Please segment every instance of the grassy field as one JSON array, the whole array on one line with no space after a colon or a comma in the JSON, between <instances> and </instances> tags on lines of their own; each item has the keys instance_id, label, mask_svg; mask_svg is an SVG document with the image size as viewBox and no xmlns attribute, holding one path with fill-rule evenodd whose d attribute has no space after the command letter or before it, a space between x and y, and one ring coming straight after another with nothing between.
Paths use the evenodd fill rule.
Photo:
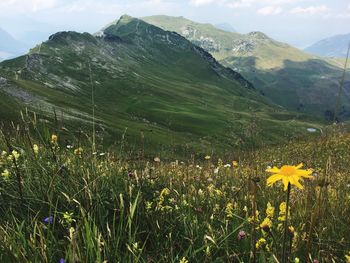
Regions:
<instances>
[{"instance_id":1,"label":"grassy field","mask_svg":"<svg viewBox=\"0 0 350 263\"><path fill-rule=\"evenodd\" d=\"M99 143L92 145L93 139L87 135L73 136L64 129L52 130L32 119L25 118L25 123L2 132L0 136L1 159L0 194L0 262L217 262L282 262L282 248L285 243L288 262L346 262L346 256L350 251L350 209L349 180L350 135L337 127L330 128L316 138L255 150L234 151L226 155L208 153L197 158L180 159L155 155L151 158L130 155L122 149L105 148ZM290 193L287 236L284 240L285 207L286 193L279 182L269 188L265 182L271 174L265 171L268 167L299 164L303 163L305 169L312 169L312 178L301 181L303 190L293 186Z\"/></svg>"}]
</instances>

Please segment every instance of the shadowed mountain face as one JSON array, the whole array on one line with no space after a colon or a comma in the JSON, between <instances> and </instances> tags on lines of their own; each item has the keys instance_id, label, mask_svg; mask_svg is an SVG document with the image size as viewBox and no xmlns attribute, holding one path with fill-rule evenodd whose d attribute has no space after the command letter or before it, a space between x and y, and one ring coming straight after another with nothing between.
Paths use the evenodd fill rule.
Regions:
<instances>
[{"instance_id":1,"label":"shadowed mountain face","mask_svg":"<svg viewBox=\"0 0 350 263\"><path fill-rule=\"evenodd\" d=\"M303 52L286 44L278 42L259 32L252 32L246 35L222 31L209 24L200 24L181 17L153 16L142 19L166 30L175 31L209 52L222 64L240 73L253 84L258 90L273 102L291 110L310 114L327 119L334 114L337 99L339 92L339 85L342 75L343 60L326 60ZM345 82L345 89L342 93L342 101L339 119L345 119L350 118L350 102L349 98L350 84L350 76L347 75Z\"/></svg>"},{"instance_id":2,"label":"shadowed mountain face","mask_svg":"<svg viewBox=\"0 0 350 263\"><path fill-rule=\"evenodd\" d=\"M318 42L305 49L306 52L317 55L325 57L336 57L345 58L347 54L347 52L350 42L350 34L346 34L344 35L338 35L328 38L321 40Z\"/></svg>"},{"instance_id":3,"label":"shadowed mountain face","mask_svg":"<svg viewBox=\"0 0 350 263\"><path fill-rule=\"evenodd\" d=\"M222 66L208 53L176 33L166 31L137 19L123 16L120 20L112 24L95 36L86 33L62 32L52 35L49 40L31 50L28 55L0 63L0 102L6 105L19 105L12 109L0 109L1 117L10 118L9 114L22 107L27 106L45 116L51 116L54 109L65 117L72 127L91 127L92 99L93 92L98 132L107 130L113 140L119 140L124 133L126 141L132 144L148 146L148 150L166 148L199 151L230 149L235 146L250 143L258 139L262 140L266 143L284 140L288 137L305 133L310 123L293 115L270 103L253 88L240 74Z\"/></svg>"}]
</instances>

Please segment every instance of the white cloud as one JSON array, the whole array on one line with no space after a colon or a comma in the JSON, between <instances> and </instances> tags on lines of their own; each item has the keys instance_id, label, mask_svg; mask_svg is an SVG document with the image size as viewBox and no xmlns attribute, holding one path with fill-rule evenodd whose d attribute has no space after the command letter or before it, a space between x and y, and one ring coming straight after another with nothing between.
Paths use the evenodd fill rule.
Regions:
<instances>
[{"instance_id":1,"label":"white cloud","mask_svg":"<svg viewBox=\"0 0 350 263\"><path fill-rule=\"evenodd\" d=\"M120 13L123 7L124 6L114 3L108 3L101 1L99 2L91 0L75 0L70 3L65 5L58 9L62 12L65 13L82 13L87 11L92 10L96 13L101 14L109 14L113 13L116 14Z\"/></svg>"},{"instance_id":2,"label":"white cloud","mask_svg":"<svg viewBox=\"0 0 350 263\"><path fill-rule=\"evenodd\" d=\"M293 14L311 15L323 14L329 11L330 11L330 7L329 9L326 5L321 5L317 6L313 6L305 7L306 8L298 7L294 8L289 12Z\"/></svg>"},{"instance_id":3,"label":"white cloud","mask_svg":"<svg viewBox=\"0 0 350 263\"><path fill-rule=\"evenodd\" d=\"M57 0L28 0L24 1L20 0L1 0L0 3L0 13L15 12L21 12L19 13L25 12L32 11L30 12L35 12L51 8L56 7L59 1Z\"/></svg>"},{"instance_id":4,"label":"white cloud","mask_svg":"<svg viewBox=\"0 0 350 263\"><path fill-rule=\"evenodd\" d=\"M201 6L210 4L214 2L214 0L191 0L190 3L195 6Z\"/></svg>"},{"instance_id":5,"label":"white cloud","mask_svg":"<svg viewBox=\"0 0 350 263\"><path fill-rule=\"evenodd\" d=\"M250 7L257 1L255 0L238 0L234 1L226 1L226 6L230 8L235 8Z\"/></svg>"},{"instance_id":6,"label":"white cloud","mask_svg":"<svg viewBox=\"0 0 350 263\"><path fill-rule=\"evenodd\" d=\"M281 13L282 12L282 8L277 6L267 6L257 10L257 14L266 16L271 15L276 15Z\"/></svg>"},{"instance_id":7,"label":"white cloud","mask_svg":"<svg viewBox=\"0 0 350 263\"><path fill-rule=\"evenodd\" d=\"M202 6L214 4L227 7L230 8L245 8L255 6L265 5L272 6L278 6L291 4L299 2L304 0L215 0L190 0L190 4L194 5L195 6Z\"/></svg>"},{"instance_id":8,"label":"white cloud","mask_svg":"<svg viewBox=\"0 0 350 263\"><path fill-rule=\"evenodd\" d=\"M274 5L278 5L293 4L301 1L303 0L265 0L261 1L258 2L264 2L266 4Z\"/></svg>"}]
</instances>

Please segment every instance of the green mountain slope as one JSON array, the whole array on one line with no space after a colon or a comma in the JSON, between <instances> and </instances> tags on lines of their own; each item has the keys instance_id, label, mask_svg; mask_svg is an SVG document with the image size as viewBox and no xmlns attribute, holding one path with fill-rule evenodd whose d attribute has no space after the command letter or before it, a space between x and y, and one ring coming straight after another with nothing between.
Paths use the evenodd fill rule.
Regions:
<instances>
[{"instance_id":1,"label":"green mountain slope","mask_svg":"<svg viewBox=\"0 0 350 263\"><path fill-rule=\"evenodd\" d=\"M74 125L82 127L92 127L92 90L95 103L96 120L99 132L106 130L111 134L111 140L118 140L125 134L126 141L132 144L143 145L149 150L167 148L195 151L205 151L209 149L230 149L234 146L249 143L259 139L265 143L282 141L288 137L304 134L310 123L302 115L298 120L295 116L272 104L253 89L255 88L239 74L222 66L208 53L176 33L166 31L137 19L123 16L120 20L112 24L95 36L73 32L61 32L51 36L49 40L31 50L30 54L0 63L0 92L19 104L30 107L47 115L52 115L54 109ZM0 108L1 115L6 116L9 110Z\"/></svg>"},{"instance_id":2,"label":"green mountain slope","mask_svg":"<svg viewBox=\"0 0 350 263\"><path fill-rule=\"evenodd\" d=\"M143 20L167 30L174 31L180 34L209 52L221 63L237 71L254 84L254 86L275 103L285 107L290 110L314 114L314 115L330 119L335 108L342 71L343 61L331 59L327 60L308 54L286 44L274 40L260 32L252 32L246 35L228 32L218 29L211 25L197 23L181 17L154 16L142 18ZM350 118L350 75L346 80L343 95L340 118L345 119Z\"/></svg>"}]
</instances>

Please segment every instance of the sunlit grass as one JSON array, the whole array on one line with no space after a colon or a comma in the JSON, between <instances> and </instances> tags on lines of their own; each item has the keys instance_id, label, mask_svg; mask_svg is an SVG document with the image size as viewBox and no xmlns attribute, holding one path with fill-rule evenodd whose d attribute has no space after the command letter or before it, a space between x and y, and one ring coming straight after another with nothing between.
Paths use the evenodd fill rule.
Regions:
<instances>
[{"instance_id":1,"label":"sunlit grass","mask_svg":"<svg viewBox=\"0 0 350 263\"><path fill-rule=\"evenodd\" d=\"M312 141L295 143L235 154L235 158L206 155L199 159L164 161L158 156L131 161L122 153L97 147L98 151L91 153L91 146L73 138L63 138L59 132L44 132L34 138L20 129L11 135L0 135L1 158L0 195L0 262L91 262L254 262L281 262L284 228L288 214L287 244L286 253L289 262L345 262L349 256L350 180L350 135L339 132L329 134ZM304 190L293 186L290 190L290 204L286 206L282 182L274 182L278 187L267 187L267 179L270 175L265 169L303 162L307 168L314 168L311 180L301 180Z\"/></svg>"}]
</instances>

